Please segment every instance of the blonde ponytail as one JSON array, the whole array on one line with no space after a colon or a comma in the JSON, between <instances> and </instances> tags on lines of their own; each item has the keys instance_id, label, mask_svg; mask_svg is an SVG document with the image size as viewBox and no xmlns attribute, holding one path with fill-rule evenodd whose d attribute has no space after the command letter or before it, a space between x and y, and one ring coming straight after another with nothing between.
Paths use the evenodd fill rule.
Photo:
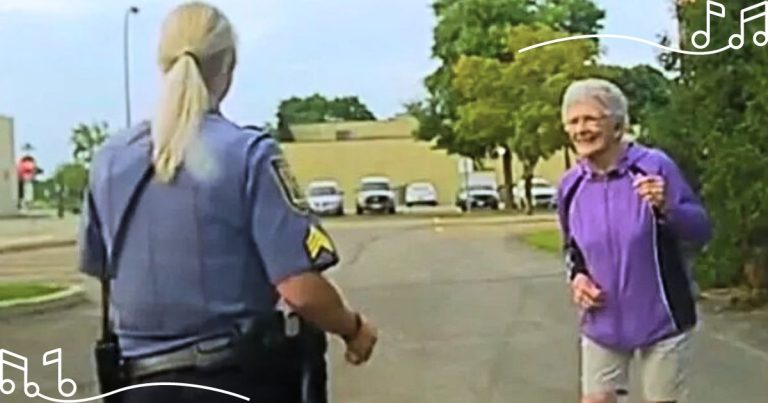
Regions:
<instances>
[{"instance_id":1,"label":"blonde ponytail","mask_svg":"<svg viewBox=\"0 0 768 403\"><path fill-rule=\"evenodd\" d=\"M227 49L234 53L234 34L228 21L216 8L203 3L195 2L180 6L171 13L165 23L159 49L159 63L164 75L163 89L157 111L152 122L153 150L153 161L156 179L167 183L173 181L178 170L184 162L187 152L198 135L203 118L214 106L213 93L219 89L210 89L214 78L220 77L225 70L231 67L233 57L225 58Z\"/></svg>"},{"instance_id":2,"label":"blonde ponytail","mask_svg":"<svg viewBox=\"0 0 768 403\"><path fill-rule=\"evenodd\" d=\"M210 99L207 87L193 55L184 53L174 64L172 68L166 74L163 94L161 98L158 112L154 120L152 130L154 138L154 152L153 159L156 178L163 182L169 182L173 180L177 169L183 161L186 150L192 136L197 135L201 121L204 115L210 108Z\"/></svg>"}]
</instances>

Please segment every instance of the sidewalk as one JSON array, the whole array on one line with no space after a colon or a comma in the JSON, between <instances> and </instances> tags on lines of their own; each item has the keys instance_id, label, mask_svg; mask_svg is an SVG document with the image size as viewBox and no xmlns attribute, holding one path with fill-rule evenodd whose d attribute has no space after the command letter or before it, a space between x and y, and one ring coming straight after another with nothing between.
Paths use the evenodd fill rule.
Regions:
<instances>
[{"instance_id":1,"label":"sidewalk","mask_svg":"<svg viewBox=\"0 0 768 403\"><path fill-rule=\"evenodd\" d=\"M0 253L5 253L39 248L43 247L62 246L74 244L76 237L78 221L78 216L67 215L62 220L54 216L0 218Z\"/></svg>"},{"instance_id":2,"label":"sidewalk","mask_svg":"<svg viewBox=\"0 0 768 403\"><path fill-rule=\"evenodd\" d=\"M442 226L462 225L555 223L557 218L551 212L542 212L532 216L513 214L504 211L463 213L446 208L439 209L414 209L404 210L394 216L382 215L370 215L362 216L350 215L343 217L325 217L321 218L326 228L375 227L389 227L433 225ZM67 215L62 219L50 215L46 216L0 218L0 254L49 247L67 246L75 243L79 216Z\"/></svg>"},{"instance_id":3,"label":"sidewalk","mask_svg":"<svg viewBox=\"0 0 768 403\"><path fill-rule=\"evenodd\" d=\"M555 228L557 223L555 214L545 212L530 216L519 214L505 214L501 212L481 212L477 213L447 215L435 214L431 215L422 213L416 214L408 213L397 216L368 216L362 217L356 216L337 218L333 217L327 218L321 218L324 227L328 229L371 228L395 228L428 226L443 227L459 226L506 225L545 224Z\"/></svg>"},{"instance_id":4,"label":"sidewalk","mask_svg":"<svg viewBox=\"0 0 768 403\"><path fill-rule=\"evenodd\" d=\"M768 360L768 322L768 306L748 311L723 310L721 301L703 300L700 305L703 314L702 325L715 335L714 337L727 342L751 355L756 355Z\"/></svg>"}]
</instances>

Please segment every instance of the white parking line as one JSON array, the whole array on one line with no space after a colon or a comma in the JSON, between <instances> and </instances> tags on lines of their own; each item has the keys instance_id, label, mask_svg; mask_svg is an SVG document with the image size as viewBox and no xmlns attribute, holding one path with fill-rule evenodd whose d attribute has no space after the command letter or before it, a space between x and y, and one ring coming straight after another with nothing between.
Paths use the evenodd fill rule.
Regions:
<instances>
[{"instance_id":1,"label":"white parking line","mask_svg":"<svg viewBox=\"0 0 768 403\"><path fill-rule=\"evenodd\" d=\"M764 351L741 341L735 339L729 338L719 333L715 332L710 332L711 336L717 340L721 341L745 352L749 354L760 358L768 362L768 353Z\"/></svg>"}]
</instances>

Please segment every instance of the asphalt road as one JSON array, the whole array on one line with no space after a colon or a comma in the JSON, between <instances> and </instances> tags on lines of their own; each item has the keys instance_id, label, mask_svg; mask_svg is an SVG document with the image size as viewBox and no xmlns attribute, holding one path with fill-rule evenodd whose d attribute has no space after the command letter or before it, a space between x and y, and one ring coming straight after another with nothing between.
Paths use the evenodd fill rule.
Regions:
<instances>
[{"instance_id":1,"label":"asphalt road","mask_svg":"<svg viewBox=\"0 0 768 403\"><path fill-rule=\"evenodd\" d=\"M453 225L404 223L383 225L359 223L330 229L343 255L343 264L329 273L348 299L376 322L381 330L381 343L371 363L361 368L345 365L340 343L334 341L330 356L333 371L332 390L335 402L356 403L382 403L386 402L495 403L576 402L578 357L574 313L568 301L559 259L520 244L515 237L524 225ZM56 396L55 368L41 366L42 355L53 348L63 348L64 376L78 381L78 398L95 395L89 350L98 328L98 310L95 302L66 311L0 321L0 347L31 358L31 377L49 395ZM730 328L726 317L711 321L706 317L696 339L691 403L764 403L768 394L768 354L719 330ZM16 279L22 270L32 277L76 282L80 277L71 270L75 251L67 248L0 256L0 282L12 270ZM0 396L0 402L28 402L18 391L10 396ZM20 384L20 372L6 366L5 375ZM97 295L94 283L88 283L93 295ZM636 379L632 390L639 390Z\"/></svg>"}]
</instances>

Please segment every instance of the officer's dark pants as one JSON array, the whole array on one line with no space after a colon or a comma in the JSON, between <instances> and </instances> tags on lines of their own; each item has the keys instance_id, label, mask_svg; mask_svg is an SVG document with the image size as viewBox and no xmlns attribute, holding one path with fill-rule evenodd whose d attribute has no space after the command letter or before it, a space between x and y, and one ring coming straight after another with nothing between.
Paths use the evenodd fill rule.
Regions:
<instances>
[{"instance_id":1,"label":"officer's dark pants","mask_svg":"<svg viewBox=\"0 0 768 403\"><path fill-rule=\"evenodd\" d=\"M224 390L248 397L252 403L301 403L301 377L282 377L276 379L268 374L256 374L244 371L238 368L229 368L216 371L177 371L143 378L134 383L170 382L196 384ZM172 386L153 386L134 389L124 392L124 403L227 403L244 402L244 400L221 393L195 388Z\"/></svg>"},{"instance_id":2,"label":"officer's dark pants","mask_svg":"<svg viewBox=\"0 0 768 403\"><path fill-rule=\"evenodd\" d=\"M132 383L146 383L165 382L186 383L217 388L248 397L252 403L327 403L327 364L325 355L327 351L327 339L325 333L308 326L302 335L304 355L300 366L280 369L274 367L246 370L239 367L231 367L215 371L209 370L204 371L196 370L176 371L140 379ZM171 386L154 386L134 389L124 392L124 403L156 403L179 402L232 403L244 400L221 393L194 388Z\"/></svg>"},{"instance_id":3,"label":"officer's dark pants","mask_svg":"<svg viewBox=\"0 0 768 403\"><path fill-rule=\"evenodd\" d=\"M327 339L325 334L315 329L310 329L305 335L309 344L303 365L302 384L304 399L302 403L328 403L327 383L328 379L327 374L327 364L325 355L327 351Z\"/></svg>"}]
</instances>

